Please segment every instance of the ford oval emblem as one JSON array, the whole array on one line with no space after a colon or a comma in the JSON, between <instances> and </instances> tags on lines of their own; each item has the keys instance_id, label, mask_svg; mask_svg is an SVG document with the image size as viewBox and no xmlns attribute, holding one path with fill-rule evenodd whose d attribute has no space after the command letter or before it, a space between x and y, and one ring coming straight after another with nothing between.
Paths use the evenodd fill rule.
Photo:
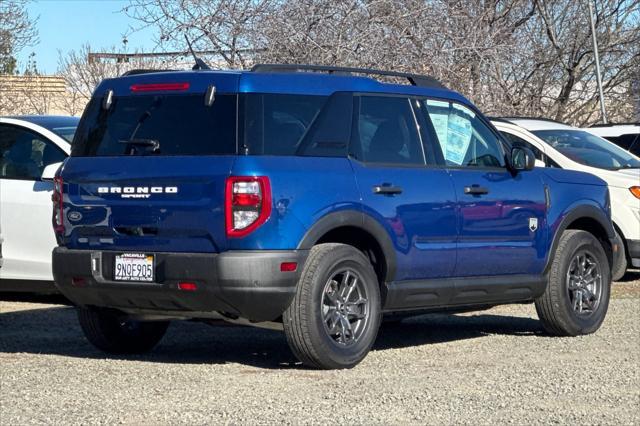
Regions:
<instances>
[{"instance_id":1,"label":"ford oval emblem","mask_svg":"<svg viewBox=\"0 0 640 426\"><path fill-rule=\"evenodd\" d=\"M82 219L82 217L83 217L81 213L76 211L72 211L68 213L68 219L71 221L76 222Z\"/></svg>"}]
</instances>

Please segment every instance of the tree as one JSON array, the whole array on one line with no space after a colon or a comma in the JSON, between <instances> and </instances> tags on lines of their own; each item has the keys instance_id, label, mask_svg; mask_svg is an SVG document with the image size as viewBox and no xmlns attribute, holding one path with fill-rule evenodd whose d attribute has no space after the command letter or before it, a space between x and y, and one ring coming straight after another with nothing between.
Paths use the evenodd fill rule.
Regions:
<instances>
[{"instance_id":1,"label":"tree","mask_svg":"<svg viewBox=\"0 0 640 426\"><path fill-rule=\"evenodd\" d=\"M595 64L587 5L583 2L535 0L536 16L514 35L518 45L510 62L496 63L495 81L504 95L504 108L530 115L540 115L580 125L592 123L599 119L598 101L595 74ZM606 100L613 117L621 120L628 119L632 113L632 99L630 95L630 88L640 52L640 2L636 0L598 0L596 4L596 32L603 75L603 86Z\"/></svg>"},{"instance_id":2,"label":"tree","mask_svg":"<svg viewBox=\"0 0 640 426\"><path fill-rule=\"evenodd\" d=\"M16 63L15 54L23 48L33 43L37 40L37 32L35 28L36 20L30 18L26 9L27 0L2 0L0 3L0 74L13 74L16 70Z\"/></svg>"},{"instance_id":3,"label":"tree","mask_svg":"<svg viewBox=\"0 0 640 426\"><path fill-rule=\"evenodd\" d=\"M11 75L17 72L15 55L18 51L36 41L37 34L35 28L35 21L28 16L25 0L0 0L0 114L15 111L16 104L15 99L16 90L10 86L13 80L5 75Z\"/></svg>"},{"instance_id":4,"label":"tree","mask_svg":"<svg viewBox=\"0 0 640 426\"><path fill-rule=\"evenodd\" d=\"M221 60L223 66L230 68L246 68L254 51L258 22L266 15L275 10L273 0L176 0L172 1L154 0L131 0L129 6L124 8L124 12L141 23L142 27L155 27L158 31L156 43L160 49L169 49L187 51L187 46L184 36L188 36L196 50L208 50Z\"/></svg>"},{"instance_id":5,"label":"tree","mask_svg":"<svg viewBox=\"0 0 640 426\"><path fill-rule=\"evenodd\" d=\"M89 56L92 51L90 44L85 44L78 50L72 50L65 54L59 54L57 74L64 79L67 90L67 96L59 103L58 107L65 112L72 115L78 115L90 99L94 89L103 79L116 77L121 75L125 72L134 69L165 69L171 67L166 61L134 57L126 61L112 61L90 60ZM106 51L116 52L116 48L112 47Z\"/></svg>"},{"instance_id":6,"label":"tree","mask_svg":"<svg viewBox=\"0 0 640 426\"><path fill-rule=\"evenodd\" d=\"M211 52L210 57L219 67L247 68L256 62L307 63L372 67L432 74L448 86L466 95L486 112L498 115L528 115L549 117L579 125L593 123L599 119L593 55L587 5L584 1L562 0L310 0L288 1L266 0L131 0L125 11L143 26L157 28L159 47L186 50L185 33L194 40L197 49ZM596 0L596 33L600 49L605 97L614 120L629 120L633 113L634 73L640 52L640 0Z\"/></svg>"}]
</instances>

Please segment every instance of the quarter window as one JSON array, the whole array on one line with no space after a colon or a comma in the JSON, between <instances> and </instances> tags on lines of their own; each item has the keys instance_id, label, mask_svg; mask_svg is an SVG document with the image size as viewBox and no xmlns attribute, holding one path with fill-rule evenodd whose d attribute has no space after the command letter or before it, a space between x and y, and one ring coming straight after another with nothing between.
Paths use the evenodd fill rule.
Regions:
<instances>
[{"instance_id":1,"label":"quarter window","mask_svg":"<svg viewBox=\"0 0 640 426\"><path fill-rule=\"evenodd\" d=\"M416 120L409 99L398 97L368 96L356 96L355 101L355 117L351 147L352 155L362 161L369 163L385 163L415 165L421 165L425 164L424 154L416 125Z\"/></svg>"},{"instance_id":2,"label":"quarter window","mask_svg":"<svg viewBox=\"0 0 640 426\"><path fill-rule=\"evenodd\" d=\"M241 139L241 148L245 148L250 155L270 155L287 156L296 155L302 145L302 140L312 124L316 119L328 99L324 96L295 95L277 94L250 94L242 98L243 105L241 109L244 115L244 133ZM346 154L346 145L343 140L343 150Z\"/></svg>"},{"instance_id":3,"label":"quarter window","mask_svg":"<svg viewBox=\"0 0 640 426\"><path fill-rule=\"evenodd\" d=\"M446 164L450 166L489 167L505 167L504 155L498 138L471 109L461 104L437 100L425 100L424 105L436 133Z\"/></svg>"}]
</instances>

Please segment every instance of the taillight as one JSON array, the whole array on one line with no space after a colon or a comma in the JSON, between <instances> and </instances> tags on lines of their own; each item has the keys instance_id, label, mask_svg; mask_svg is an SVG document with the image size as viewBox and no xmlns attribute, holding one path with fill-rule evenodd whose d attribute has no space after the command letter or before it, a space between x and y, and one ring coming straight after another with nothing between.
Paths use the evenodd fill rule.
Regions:
<instances>
[{"instance_id":1,"label":"taillight","mask_svg":"<svg viewBox=\"0 0 640 426\"><path fill-rule=\"evenodd\" d=\"M52 195L53 209L53 224L55 233L60 234L64 233L63 201L63 181L62 177L54 177L54 186Z\"/></svg>"},{"instance_id":2,"label":"taillight","mask_svg":"<svg viewBox=\"0 0 640 426\"><path fill-rule=\"evenodd\" d=\"M261 176L254 177L248 176L233 176L227 178L225 196L225 211L226 233L228 237L241 237L245 236L253 231L265 222L269 217L271 213L271 191L269 177Z\"/></svg>"}]
</instances>

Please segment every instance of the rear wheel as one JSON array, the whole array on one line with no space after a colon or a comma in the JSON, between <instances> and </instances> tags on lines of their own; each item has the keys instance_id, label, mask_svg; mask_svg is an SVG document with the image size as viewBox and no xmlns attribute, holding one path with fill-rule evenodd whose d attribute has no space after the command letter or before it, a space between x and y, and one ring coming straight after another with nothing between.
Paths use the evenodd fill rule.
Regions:
<instances>
[{"instance_id":1,"label":"rear wheel","mask_svg":"<svg viewBox=\"0 0 640 426\"><path fill-rule=\"evenodd\" d=\"M604 321L608 307L610 293L611 277L608 260L600 241L588 232L577 230L567 230L561 237L549 275L549 280L545 293L535 301L536 309L545 329L551 334L562 336L573 336L594 333Z\"/></svg>"},{"instance_id":2,"label":"rear wheel","mask_svg":"<svg viewBox=\"0 0 640 426\"><path fill-rule=\"evenodd\" d=\"M628 266L628 263L623 239L617 231L615 231L615 243L620 251L620 254L615 262L612 266L612 280L617 281L621 279L624 275Z\"/></svg>"},{"instance_id":3,"label":"rear wheel","mask_svg":"<svg viewBox=\"0 0 640 426\"><path fill-rule=\"evenodd\" d=\"M148 352L162 339L169 325L169 321L137 321L128 319L124 315L112 310L89 308L78 308L78 316L81 327L86 337L95 347L108 353L121 354L132 354Z\"/></svg>"},{"instance_id":4,"label":"rear wheel","mask_svg":"<svg viewBox=\"0 0 640 426\"><path fill-rule=\"evenodd\" d=\"M381 314L379 285L371 263L362 253L353 247L342 244L322 244L312 248L299 281L294 299L283 315L284 330L289 344L295 355L306 365L318 368L331 369L350 368L358 364L367 354L375 341L379 327Z\"/></svg>"}]
</instances>

